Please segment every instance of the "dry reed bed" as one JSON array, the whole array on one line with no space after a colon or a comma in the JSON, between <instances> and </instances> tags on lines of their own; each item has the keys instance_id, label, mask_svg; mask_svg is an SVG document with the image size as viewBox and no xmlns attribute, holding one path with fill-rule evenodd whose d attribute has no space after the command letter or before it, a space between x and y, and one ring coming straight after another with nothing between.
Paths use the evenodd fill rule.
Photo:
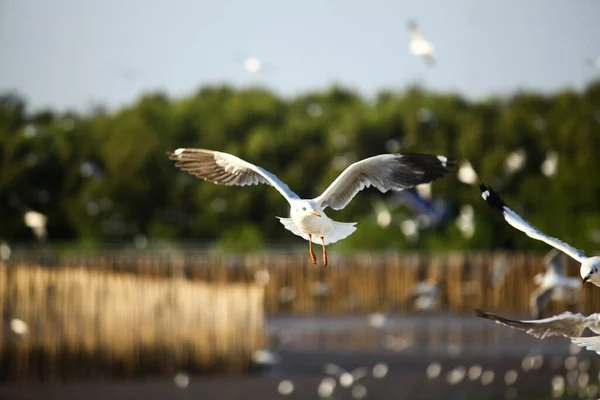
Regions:
<instances>
[{"instance_id":1,"label":"dry reed bed","mask_svg":"<svg viewBox=\"0 0 600 400\"><path fill-rule=\"evenodd\" d=\"M148 251L108 251L96 255L69 253L54 258L51 263L62 266L81 266L160 277L182 277L209 282L253 282L257 271L267 270L271 277L265 289L264 303L268 314L326 314L361 313L378 311L394 303L402 313L412 311L409 295L416 282L428 279L438 282L441 290L441 311L471 313L475 307L513 314L527 314L529 310L529 295L535 288L532 276L546 270L543 261L544 253L501 252L377 253L358 253L345 256L330 254L330 264L325 268L311 264L305 251L297 252L267 252L244 255L222 255L205 252L182 252L160 253ZM550 312L558 312L566 310L588 313L600 310L600 297L595 295L592 284L585 284L576 304L554 303ZM579 276L578 264L567 256L567 275ZM501 283L494 285L494 275L503 276ZM502 264L506 266L504 275L499 273Z\"/></svg>"},{"instance_id":2,"label":"dry reed bed","mask_svg":"<svg viewBox=\"0 0 600 400\"><path fill-rule=\"evenodd\" d=\"M543 261L544 253L475 252L405 253L360 253L344 256L330 255L330 265L325 268L311 264L305 252L269 252L244 255L221 255L205 252L155 253L148 251L126 252L113 251L94 256L73 253L59 257L54 261L61 265L100 266L109 270L134 272L149 276L174 276L210 282L252 282L258 270L269 270L270 280L265 289L265 307L268 314L361 313L377 311L394 303L402 313L412 311L409 294L416 282L428 279L438 282L441 290L441 311L470 313L477 307L504 313L527 314L529 310L529 295L535 288L532 276L546 270ZM570 305L558 302L552 305L551 312L568 310L589 313L600 310L600 296L594 296L592 284L585 284L576 304ZM578 277L578 264L567 257L567 274ZM494 274L503 277L501 283L494 285ZM503 275L499 273L503 264L507 267Z\"/></svg>"},{"instance_id":3,"label":"dry reed bed","mask_svg":"<svg viewBox=\"0 0 600 400\"><path fill-rule=\"evenodd\" d=\"M181 370L192 371L240 371L248 369L252 353L264 344L264 328L263 287L251 284L214 284L177 278L160 278L71 267L50 268L14 265L0 267L0 305L4 311L3 326L0 330L0 378L10 380L74 378L112 376L134 376L171 373ZM9 321L13 318L21 319L28 324L28 333L20 336L11 331Z\"/></svg>"}]
</instances>

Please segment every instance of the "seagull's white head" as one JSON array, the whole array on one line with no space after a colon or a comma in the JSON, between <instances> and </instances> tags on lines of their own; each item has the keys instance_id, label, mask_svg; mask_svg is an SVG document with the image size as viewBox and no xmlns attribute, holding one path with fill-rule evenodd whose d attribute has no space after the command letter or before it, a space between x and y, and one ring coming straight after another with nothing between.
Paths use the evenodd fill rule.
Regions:
<instances>
[{"instance_id":1,"label":"seagull's white head","mask_svg":"<svg viewBox=\"0 0 600 400\"><path fill-rule=\"evenodd\" d=\"M596 256L597 257L592 257L585 260L582 264L580 270L580 274L582 278L584 283L587 282L593 283L595 285L600 287L600 257Z\"/></svg>"},{"instance_id":2,"label":"seagull's white head","mask_svg":"<svg viewBox=\"0 0 600 400\"><path fill-rule=\"evenodd\" d=\"M291 214L293 218L300 218L302 219L309 216L321 217L321 213L317 211L315 204L310 201L304 200L296 200L292 202L291 209Z\"/></svg>"}]
</instances>

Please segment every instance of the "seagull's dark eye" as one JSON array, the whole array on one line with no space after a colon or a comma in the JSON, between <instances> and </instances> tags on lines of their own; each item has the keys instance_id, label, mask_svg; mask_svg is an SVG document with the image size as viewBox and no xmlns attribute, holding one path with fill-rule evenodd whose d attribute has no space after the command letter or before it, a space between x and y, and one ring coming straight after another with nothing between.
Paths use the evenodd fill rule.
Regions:
<instances>
[{"instance_id":1,"label":"seagull's dark eye","mask_svg":"<svg viewBox=\"0 0 600 400\"><path fill-rule=\"evenodd\" d=\"M306 207L303 207L302 210L305 211L306 211Z\"/></svg>"}]
</instances>

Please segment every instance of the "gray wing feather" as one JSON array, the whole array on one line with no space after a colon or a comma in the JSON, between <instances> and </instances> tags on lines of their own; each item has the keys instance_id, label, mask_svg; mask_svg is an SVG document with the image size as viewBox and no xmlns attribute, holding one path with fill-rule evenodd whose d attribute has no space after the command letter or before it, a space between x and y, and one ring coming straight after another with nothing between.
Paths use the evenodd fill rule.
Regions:
<instances>
[{"instance_id":1,"label":"gray wing feather","mask_svg":"<svg viewBox=\"0 0 600 400\"><path fill-rule=\"evenodd\" d=\"M498 315L476 310L478 316L492 320L503 325L522 330L538 338L542 339L549 336L564 336L569 338L580 337L585 329L592 323L591 317L586 317L580 314L575 314L567 312L546 319L530 320L514 320L502 317Z\"/></svg>"},{"instance_id":2,"label":"gray wing feather","mask_svg":"<svg viewBox=\"0 0 600 400\"><path fill-rule=\"evenodd\" d=\"M175 166L184 171L210 182L232 186L242 186L258 184L266 184L272 186L280 192L288 201L299 198L288 186L271 173L262 168L252 164L230 154L203 149L183 148L168 153L169 158L176 161Z\"/></svg>"},{"instance_id":3,"label":"gray wing feather","mask_svg":"<svg viewBox=\"0 0 600 400\"><path fill-rule=\"evenodd\" d=\"M371 186L375 186L379 190L384 193L390 190L398 191L421 184L434 181L448 174L456 166L456 161L443 156L420 154L384 154L365 159L355 163L346 168L323 193L313 200L323 208L328 206L336 210L344 208L358 192Z\"/></svg>"}]
</instances>

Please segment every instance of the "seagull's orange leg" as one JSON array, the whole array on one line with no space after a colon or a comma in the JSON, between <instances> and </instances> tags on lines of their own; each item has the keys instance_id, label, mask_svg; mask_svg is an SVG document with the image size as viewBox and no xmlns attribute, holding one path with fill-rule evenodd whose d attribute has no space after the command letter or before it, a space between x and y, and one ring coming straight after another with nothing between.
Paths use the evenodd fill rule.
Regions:
<instances>
[{"instance_id":1,"label":"seagull's orange leg","mask_svg":"<svg viewBox=\"0 0 600 400\"><path fill-rule=\"evenodd\" d=\"M328 263L327 258L327 253L324 241L324 238L321 234L320 238L322 243L323 256L324 266L327 266Z\"/></svg>"},{"instance_id":2,"label":"seagull's orange leg","mask_svg":"<svg viewBox=\"0 0 600 400\"><path fill-rule=\"evenodd\" d=\"M311 258L313 264L317 264L316 256L315 255L312 248L312 235L310 234L308 234L309 240L309 250Z\"/></svg>"}]
</instances>

